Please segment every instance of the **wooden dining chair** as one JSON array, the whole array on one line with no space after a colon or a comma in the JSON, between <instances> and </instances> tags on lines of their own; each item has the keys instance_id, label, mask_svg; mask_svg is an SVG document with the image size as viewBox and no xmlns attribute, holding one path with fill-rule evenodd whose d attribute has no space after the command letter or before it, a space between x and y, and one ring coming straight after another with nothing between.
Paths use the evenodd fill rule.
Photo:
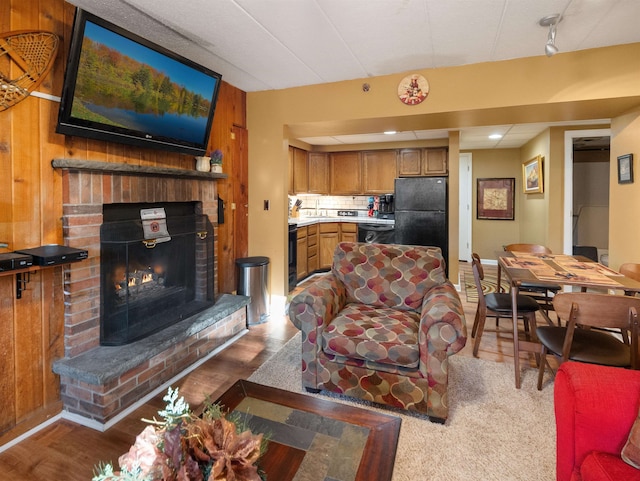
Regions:
<instances>
[{"instance_id":1,"label":"wooden dining chair","mask_svg":"<svg viewBox=\"0 0 640 481\"><path fill-rule=\"evenodd\" d=\"M555 296L553 302L556 313L568 322L565 326L542 326L537 329L536 333L542 348L538 379L538 390L542 389L542 382L548 353L555 355L562 362L569 360L618 367L638 368L638 311L640 311L640 298L587 292L565 292ZM626 344L614 333L607 331L607 329L621 330L630 332L630 343Z\"/></svg>"},{"instance_id":2,"label":"wooden dining chair","mask_svg":"<svg viewBox=\"0 0 640 481\"><path fill-rule=\"evenodd\" d=\"M472 267L476 288L478 292L478 304L472 329L472 337L474 338L473 355L477 357L482 336L484 332L499 332L499 318L508 318L512 323L512 294L498 292L485 294L482 288L482 280L484 280L484 271L478 254L472 253ZM523 319L524 329L527 339L535 339L536 325L535 313L540 310L540 305L531 297L524 295L517 295L517 308L518 318ZM496 317L496 331L485 331L485 324L487 316ZM513 324L509 329L502 332L513 332ZM516 369L520 369L517 362Z\"/></svg>"},{"instance_id":3,"label":"wooden dining chair","mask_svg":"<svg viewBox=\"0 0 640 481\"><path fill-rule=\"evenodd\" d=\"M549 311L553 310L553 306L552 302L553 296L562 290L562 286L554 284L552 285L533 282L526 282L519 286L519 290L532 297L539 303L547 318ZM552 254L552 250L543 245L524 243L512 244L504 246L504 251L515 252L522 252L534 254Z\"/></svg>"},{"instance_id":4,"label":"wooden dining chair","mask_svg":"<svg viewBox=\"0 0 640 481\"><path fill-rule=\"evenodd\" d=\"M552 250L547 247L542 245L526 243L516 243L512 244L508 244L503 247L505 251L514 252L520 252L540 254L552 254Z\"/></svg>"},{"instance_id":5,"label":"wooden dining chair","mask_svg":"<svg viewBox=\"0 0 640 481\"><path fill-rule=\"evenodd\" d=\"M573 256L582 256L587 258L595 262L599 262L597 248L594 246L573 246L572 251Z\"/></svg>"},{"instance_id":6,"label":"wooden dining chair","mask_svg":"<svg viewBox=\"0 0 640 481\"><path fill-rule=\"evenodd\" d=\"M636 263L623 263L619 268L619 272L625 276L634 280L640 281L640 264Z\"/></svg>"}]
</instances>

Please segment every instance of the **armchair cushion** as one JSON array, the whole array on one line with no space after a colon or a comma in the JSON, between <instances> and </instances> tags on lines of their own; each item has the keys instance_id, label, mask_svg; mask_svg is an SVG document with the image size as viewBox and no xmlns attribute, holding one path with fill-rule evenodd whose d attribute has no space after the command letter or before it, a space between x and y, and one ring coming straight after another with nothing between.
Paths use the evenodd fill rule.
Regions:
<instances>
[{"instance_id":1,"label":"armchair cushion","mask_svg":"<svg viewBox=\"0 0 640 481\"><path fill-rule=\"evenodd\" d=\"M575 481L615 481L619 480L632 481L640 481L640 471L623 462L619 456L612 454L598 451L594 451L587 456L581 466L579 476L576 474L572 479Z\"/></svg>"},{"instance_id":2,"label":"armchair cushion","mask_svg":"<svg viewBox=\"0 0 640 481\"><path fill-rule=\"evenodd\" d=\"M324 343L323 348L326 354L342 356L348 358L406 367L417 368L419 361L418 332L420 317L418 313L403 311L387 308L377 308L370 306L358 304L348 304L322 333Z\"/></svg>"},{"instance_id":3,"label":"armchair cushion","mask_svg":"<svg viewBox=\"0 0 640 481\"><path fill-rule=\"evenodd\" d=\"M401 310L419 310L426 292L433 287L447 282L440 250L436 248L408 249L404 246L357 243L341 243L335 251L332 272L344 284L347 294L347 302L365 304L376 307L388 307Z\"/></svg>"}]
</instances>

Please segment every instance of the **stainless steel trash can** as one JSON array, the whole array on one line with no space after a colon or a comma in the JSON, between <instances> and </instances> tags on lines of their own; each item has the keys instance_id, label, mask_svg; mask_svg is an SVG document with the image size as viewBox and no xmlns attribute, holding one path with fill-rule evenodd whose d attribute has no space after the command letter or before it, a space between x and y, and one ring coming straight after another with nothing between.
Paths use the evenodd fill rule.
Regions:
<instances>
[{"instance_id":1,"label":"stainless steel trash can","mask_svg":"<svg viewBox=\"0 0 640 481\"><path fill-rule=\"evenodd\" d=\"M237 283L237 294L251 297L251 301L247 309L247 325L254 325L268 321L269 314L268 275L269 257L256 256L254 257L240 258L236 260L238 285Z\"/></svg>"}]
</instances>

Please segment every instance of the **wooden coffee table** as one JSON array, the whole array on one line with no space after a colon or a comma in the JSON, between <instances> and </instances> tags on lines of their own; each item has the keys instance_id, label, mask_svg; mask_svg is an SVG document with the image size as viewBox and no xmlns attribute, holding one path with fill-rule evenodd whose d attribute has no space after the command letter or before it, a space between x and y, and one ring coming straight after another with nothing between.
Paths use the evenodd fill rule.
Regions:
<instances>
[{"instance_id":1,"label":"wooden coffee table","mask_svg":"<svg viewBox=\"0 0 640 481\"><path fill-rule=\"evenodd\" d=\"M299 479L349 481L391 480L392 476L401 421L399 417L359 408L254 383L240 379L216 401L230 411L235 411L245 418L249 429L255 433L264 432L269 438L268 449L258 462L269 480L290 481L297 475Z\"/></svg>"}]
</instances>

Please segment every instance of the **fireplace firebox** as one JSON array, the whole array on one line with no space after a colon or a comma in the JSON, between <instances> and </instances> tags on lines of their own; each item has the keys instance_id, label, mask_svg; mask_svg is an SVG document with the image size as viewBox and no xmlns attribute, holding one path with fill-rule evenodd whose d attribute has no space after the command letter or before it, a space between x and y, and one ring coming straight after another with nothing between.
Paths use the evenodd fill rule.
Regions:
<instances>
[{"instance_id":1,"label":"fireplace firebox","mask_svg":"<svg viewBox=\"0 0 640 481\"><path fill-rule=\"evenodd\" d=\"M104 204L103 209L103 222L100 233L101 241L101 316L100 343L107 346L122 345L141 339L213 305L213 230L207 216L195 213L200 210L197 202L167 202L148 204Z\"/></svg>"}]
</instances>

